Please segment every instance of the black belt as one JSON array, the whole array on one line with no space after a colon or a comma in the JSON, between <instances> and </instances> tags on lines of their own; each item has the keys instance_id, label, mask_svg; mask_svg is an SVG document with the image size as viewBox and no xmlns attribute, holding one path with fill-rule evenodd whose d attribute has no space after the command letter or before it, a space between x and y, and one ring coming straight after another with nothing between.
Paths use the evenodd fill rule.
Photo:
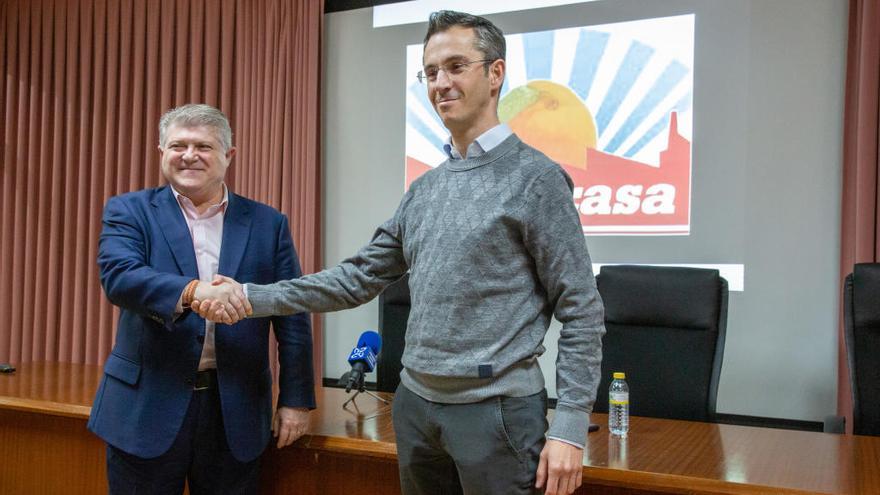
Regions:
<instances>
[{"instance_id":1,"label":"black belt","mask_svg":"<svg viewBox=\"0 0 880 495\"><path fill-rule=\"evenodd\" d=\"M212 389L217 387L217 376L216 369L207 369L209 370L198 371L193 382L193 390L198 391Z\"/></svg>"}]
</instances>

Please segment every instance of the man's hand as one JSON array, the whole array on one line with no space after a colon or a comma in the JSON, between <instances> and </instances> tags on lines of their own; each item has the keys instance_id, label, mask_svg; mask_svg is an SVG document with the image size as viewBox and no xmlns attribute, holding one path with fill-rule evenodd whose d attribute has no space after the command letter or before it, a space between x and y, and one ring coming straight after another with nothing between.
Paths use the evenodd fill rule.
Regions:
<instances>
[{"instance_id":1,"label":"man's hand","mask_svg":"<svg viewBox=\"0 0 880 495\"><path fill-rule=\"evenodd\" d=\"M233 324L253 313L252 308L242 289L242 285L230 278L217 274L211 284L200 283L196 289L193 302L191 308L206 319L220 323Z\"/></svg>"},{"instance_id":2,"label":"man's hand","mask_svg":"<svg viewBox=\"0 0 880 495\"><path fill-rule=\"evenodd\" d=\"M545 495L567 495L573 493L582 483L583 461L583 450L575 446L556 440L548 439L540 455L540 460L536 476L536 488L540 489L545 487Z\"/></svg>"},{"instance_id":3,"label":"man's hand","mask_svg":"<svg viewBox=\"0 0 880 495\"><path fill-rule=\"evenodd\" d=\"M277 448L282 448L291 444L303 435L306 431L309 425L309 411L307 408L295 407L282 407L277 408L273 421L272 429L274 437L277 437Z\"/></svg>"}]
</instances>

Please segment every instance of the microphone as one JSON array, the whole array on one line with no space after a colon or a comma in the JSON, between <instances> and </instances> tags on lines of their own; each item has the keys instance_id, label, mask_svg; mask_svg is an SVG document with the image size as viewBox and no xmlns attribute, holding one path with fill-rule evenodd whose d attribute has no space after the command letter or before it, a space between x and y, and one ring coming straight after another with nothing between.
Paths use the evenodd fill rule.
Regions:
<instances>
[{"instance_id":1,"label":"microphone","mask_svg":"<svg viewBox=\"0 0 880 495\"><path fill-rule=\"evenodd\" d=\"M346 393L350 392L352 388L356 388L360 392L364 391L364 375L374 370L377 362L377 356L380 351L382 344L381 336L376 331L366 331L361 334L356 346L349 355L348 360L352 367L347 380L346 389Z\"/></svg>"}]
</instances>

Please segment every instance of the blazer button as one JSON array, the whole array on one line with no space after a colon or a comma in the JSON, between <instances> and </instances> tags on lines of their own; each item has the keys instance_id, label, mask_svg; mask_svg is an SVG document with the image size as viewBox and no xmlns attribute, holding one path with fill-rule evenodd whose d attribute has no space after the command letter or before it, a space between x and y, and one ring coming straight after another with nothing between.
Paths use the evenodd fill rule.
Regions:
<instances>
[{"instance_id":1,"label":"blazer button","mask_svg":"<svg viewBox=\"0 0 880 495\"><path fill-rule=\"evenodd\" d=\"M205 337L202 335L198 335L196 338L199 344L204 344Z\"/></svg>"},{"instance_id":2,"label":"blazer button","mask_svg":"<svg viewBox=\"0 0 880 495\"><path fill-rule=\"evenodd\" d=\"M186 385L191 386L193 386L194 382L194 380L190 378L188 378L184 380Z\"/></svg>"}]
</instances>

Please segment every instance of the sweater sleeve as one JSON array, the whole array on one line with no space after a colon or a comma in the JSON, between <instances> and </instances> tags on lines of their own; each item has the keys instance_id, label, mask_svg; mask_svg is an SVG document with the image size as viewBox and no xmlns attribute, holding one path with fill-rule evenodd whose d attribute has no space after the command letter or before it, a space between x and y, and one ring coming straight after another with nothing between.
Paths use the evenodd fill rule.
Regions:
<instances>
[{"instance_id":1,"label":"sweater sleeve","mask_svg":"<svg viewBox=\"0 0 880 495\"><path fill-rule=\"evenodd\" d=\"M594 404L601 371L601 340L604 333L604 309L596 284L589 255L577 212L572 201L572 182L561 168L555 165L535 179L528 187L524 212L524 242L534 260L537 273L555 317L562 325L558 346L558 355L556 363L558 403L553 421L548 432L548 437L557 438L579 446L585 446L590 413Z\"/></svg>"},{"instance_id":2,"label":"sweater sleeve","mask_svg":"<svg viewBox=\"0 0 880 495\"><path fill-rule=\"evenodd\" d=\"M376 230L370 243L361 249L353 256L344 260L336 266L311 275L266 285L247 284L247 294L254 311L253 317L294 314L301 312L331 312L356 307L369 301L381 293L383 289L406 273L408 266L403 254L398 217L396 215Z\"/></svg>"}]
</instances>

